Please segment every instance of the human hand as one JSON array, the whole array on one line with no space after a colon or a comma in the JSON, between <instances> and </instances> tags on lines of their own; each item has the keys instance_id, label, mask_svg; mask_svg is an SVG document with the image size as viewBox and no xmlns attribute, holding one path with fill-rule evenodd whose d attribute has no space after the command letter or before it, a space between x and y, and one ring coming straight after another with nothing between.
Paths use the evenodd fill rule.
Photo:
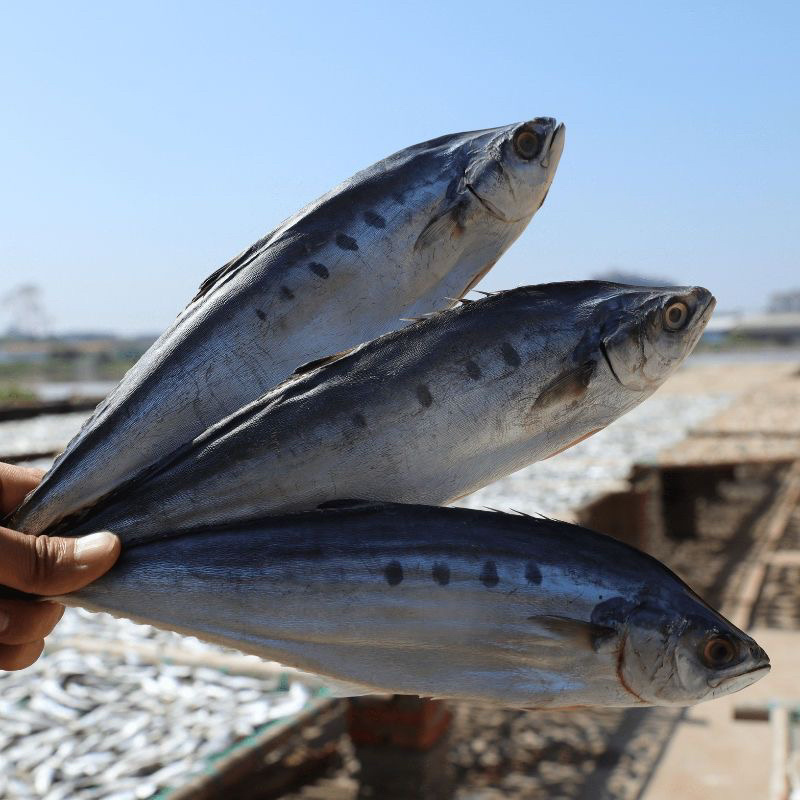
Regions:
<instances>
[{"instance_id":1,"label":"human hand","mask_svg":"<svg viewBox=\"0 0 800 800\"><path fill-rule=\"evenodd\" d=\"M31 594L55 596L80 589L99 577L111 567L119 556L120 543L117 537L107 531L79 538L32 536L0 527L0 584ZM50 633L63 614L65 606L52 601L30 601L0 597L0 670L17 670L31 665L40 655L44 646L44 637ZM5 515L18 507L27 493L37 486L43 476L41 471L0 463L0 514Z\"/></svg>"}]
</instances>

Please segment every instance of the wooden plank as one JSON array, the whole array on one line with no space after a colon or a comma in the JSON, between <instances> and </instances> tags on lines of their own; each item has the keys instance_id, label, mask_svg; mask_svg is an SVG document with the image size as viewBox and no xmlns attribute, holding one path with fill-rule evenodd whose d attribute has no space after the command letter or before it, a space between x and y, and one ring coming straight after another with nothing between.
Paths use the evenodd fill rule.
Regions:
<instances>
[{"instance_id":1,"label":"wooden plank","mask_svg":"<svg viewBox=\"0 0 800 800\"><path fill-rule=\"evenodd\" d=\"M800 567L800 550L779 550L768 556L769 566L780 567Z\"/></svg>"},{"instance_id":2,"label":"wooden plank","mask_svg":"<svg viewBox=\"0 0 800 800\"><path fill-rule=\"evenodd\" d=\"M269 725L262 731L239 745L211 765L205 774L199 775L182 786L167 793L168 800L217 800L222 797L238 797L240 785L265 769L268 755L300 733L305 726L320 723L320 737L330 740L331 747L322 749L323 759L327 751L334 752L333 744L344 731L344 706L341 701L330 697L317 697L298 713ZM277 787L290 785L304 770L304 762L300 761L280 770L281 774L276 774L276 765L269 765L270 779ZM330 727L330 735L325 734Z\"/></svg>"},{"instance_id":3,"label":"wooden plank","mask_svg":"<svg viewBox=\"0 0 800 800\"><path fill-rule=\"evenodd\" d=\"M800 459L800 436L779 437L742 434L744 435L693 435L658 455L657 466L664 468L681 467L734 466L745 464L788 463Z\"/></svg>"},{"instance_id":4,"label":"wooden plank","mask_svg":"<svg viewBox=\"0 0 800 800\"><path fill-rule=\"evenodd\" d=\"M789 736L789 710L784 706L778 706L770 709L770 724L772 735L772 758L769 800L788 800L788 776L787 772L788 762Z\"/></svg>"},{"instance_id":5,"label":"wooden plank","mask_svg":"<svg viewBox=\"0 0 800 800\"><path fill-rule=\"evenodd\" d=\"M68 400L44 401L28 405L10 406L0 408L0 421L11 421L32 418L43 415L63 414L87 411L93 411L103 398L76 398Z\"/></svg>"},{"instance_id":6,"label":"wooden plank","mask_svg":"<svg viewBox=\"0 0 800 800\"><path fill-rule=\"evenodd\" d=\"M786 474L778 490L774 501L758 521L754 533L755 545L752 558L753 566L746 572L742 581L732 594L725 606L726 616L738 627L745 628L749 625L753 609L757 600L766 575L766 571L776 546L785 531L795 509L800 502L800 461L796 461Z\"/></svg>"}]
</instances>

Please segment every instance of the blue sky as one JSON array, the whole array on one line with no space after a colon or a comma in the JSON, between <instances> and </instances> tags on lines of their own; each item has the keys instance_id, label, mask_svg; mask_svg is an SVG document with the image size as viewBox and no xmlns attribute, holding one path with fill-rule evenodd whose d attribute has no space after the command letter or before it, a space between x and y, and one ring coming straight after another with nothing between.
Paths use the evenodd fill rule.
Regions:
<instances>
[{"instance_id":1,"label":"blue sky","mask_svg":"<svg viewBox=\"0 0 800 800\"><path fill-rule=\"evenodd\" d=\"M554 115L568 125L565 153L547 202L526 232L483 282L483 289L589 276L611 268L671 276L679 282L704 284L718 295L721 309L759 308L772 290L800 285L800 3L501 3L460 1L432 3L4 3L0 45L0 86L4 113L0 134L0 293L20 282L39 283L57 330L100 328L127 332L158 331L168 324L205 276L294 211L350 174L399 148L443 133L498 125L539 115Z\"/></svg>"}]
</instances>

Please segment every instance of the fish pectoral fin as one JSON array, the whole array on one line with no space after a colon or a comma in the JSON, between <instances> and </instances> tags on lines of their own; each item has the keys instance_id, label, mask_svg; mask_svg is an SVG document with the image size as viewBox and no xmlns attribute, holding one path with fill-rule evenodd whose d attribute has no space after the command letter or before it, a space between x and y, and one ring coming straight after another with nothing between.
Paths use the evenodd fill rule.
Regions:
<instances>
[{"instance_id":1,"label":"fish pectoral fin","mask_svg":"<svg viewBox=\"0 0 800 800\"><path fill-rule=\"evenodd\" d=\"M617 635L616 629L587 621L555 615L536 615L526 618L543 632L547 638L551 640L553 646L559 646L566 642L585 649L591 649L597 652L606 648L608 644L613 643Z\"/></svg>"},{"instance_id":2,"label":"fish pectoral fin","mask_svg":"<svg viewBox=\"0 0 800 800\"><path fill-rule=\"evenodd\" d=\"M420 250L434 245L438 242L447 241L453 237L459 235L463 230L463 225L461 219L461 202L449 207L442 213L431 220L419 236L414 246L414 250Z\"/></svg>"},{"instance_id":3,"label":"fish pectoral fin","mask_svg":"<svg viewBox=\"0 0 800 800\"><path fill-rule=\"evenodd\" d=\"M595 372L597 365L597 361L588 361L578 366L565 371L558 376L541 391L534 403L534 408L539 409L554 404L561 404L567 401L577 401L586 393L591 379Z\"/></svg>"}]
</instances>

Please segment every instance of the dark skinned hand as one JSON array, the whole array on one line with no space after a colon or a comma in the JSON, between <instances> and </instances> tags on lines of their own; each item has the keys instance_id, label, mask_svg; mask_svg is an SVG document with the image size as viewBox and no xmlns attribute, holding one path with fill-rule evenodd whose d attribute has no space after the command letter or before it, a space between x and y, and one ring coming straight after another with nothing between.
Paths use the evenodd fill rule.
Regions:
<instances>
[{"instance_id":1,"label":"dark skinned hand","mask_svg":"<svg viewBox=\"0 0 800 800\"><path fill-rule=\"evenodd\" d=\"M115 563L120 551L120 543L117 537L105 531L80 538L33 536L0 527L0 584L32 594L48 596L57 596L82 588L105 573ZM35 662L43 650L44 640L63 615L64 605L50 601L30 601L0 598L0 670L16 670L25 668ZM14 466L0 462L0 517L16 509L29 491L38 485L43 473L38 470Z\"/></svg>"}]
</instances>

